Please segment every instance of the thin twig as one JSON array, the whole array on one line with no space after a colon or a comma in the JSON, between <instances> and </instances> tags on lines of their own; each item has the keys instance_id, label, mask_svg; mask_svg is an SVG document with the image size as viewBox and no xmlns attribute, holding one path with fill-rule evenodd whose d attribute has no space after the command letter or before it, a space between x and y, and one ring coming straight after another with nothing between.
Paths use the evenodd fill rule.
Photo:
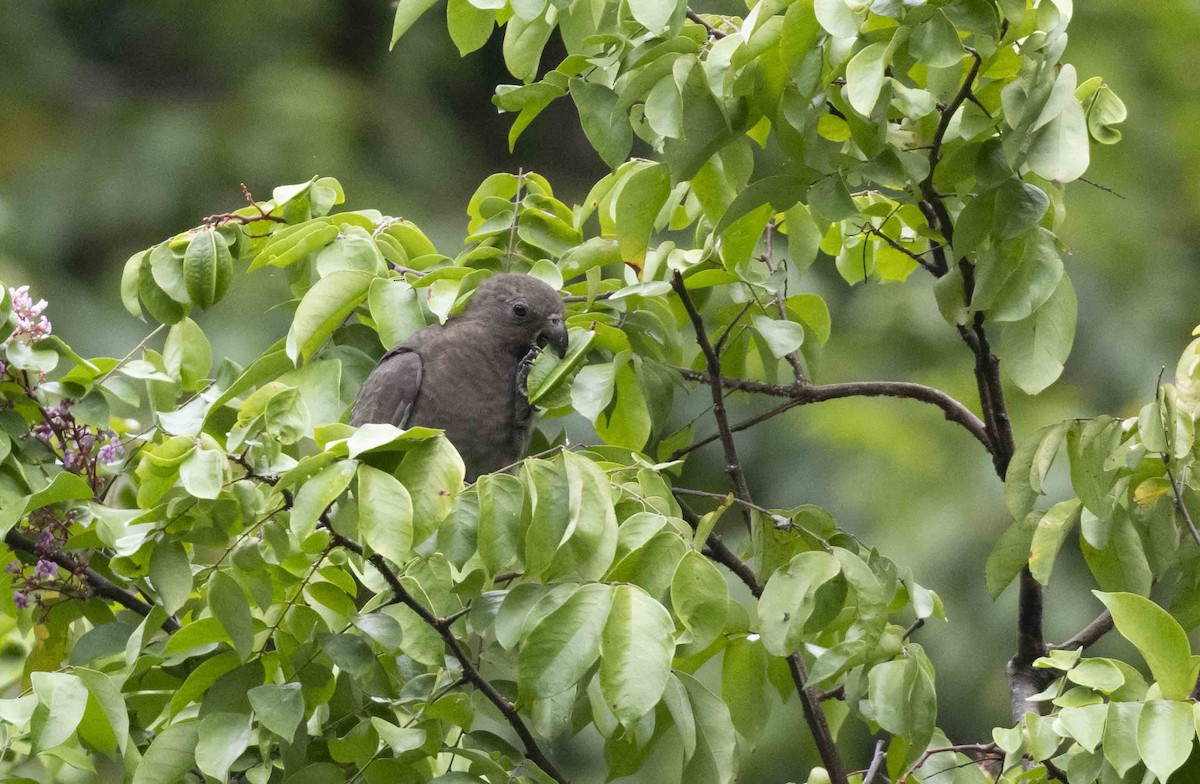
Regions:
<instances>
[{"instance_id":1,"label":"thin twig","mask_svg":"<svg viewBox=\"0 0 1200 784\"><path fill-rule=\"evenodd\" d=\"M927 749L896 781L902 784L908 781L916 771L922 767L932 756L944 753L965 753L973 752L980 756L994 756L999 754L997 743L987 743L985 744L967 744L938 747Z\"/></svg>"},{"instance_id":2,"label":"thin twig","mask_svg":"<svg viewBox=\"0 0 1200 784\"><path fill-rule=\"evenodd\" d=\"M936 406L943 411L946 419L962 426L983 445L991 455L993 449L985 424L963 404L941 390L912 382L882 381L845 382L821 385L802 384L778 385L744 379L721 377L720 382L724 388L777 397L790 398L790 403L730 428L731 432L743 430L797 405L803 405L850 397L889 397L913 399ZM675 366L676 371L689 380L711 383L711 377L708 373ZM681 451L689 451L717 439L720 435L704 439Z\"/></svg>"},{"instance_id":3,"label":"thin twig","mask_svg":"<svg viewBox=\"0 0 1200 784\"><path fill-rule=\"evenodd\" d=\"M1110 612L1105 609L1099 616L1070 638L1059 644L1050 646L1050 650L1073 650L1081 648L1085 649L1095 643L1114 628L1114 621Z\"/></svg>"},{"instance_id":4,"label":"thin twig","mask_svg":"<svg viewBox=\"0 0 1200 784\"><path fill-rule=\"evenodd\" d=\"M673 276L672 285L683 304L696 334L696 339L707 364L710 390L713 402L713 413L724 452L725 460L725 470L737 496L744 501L753 502L737 452L730 427L724 401L719 354L710 342L702 317L696 308L680 274L677 270Z\"/></svg>"},{"instance_id":5,"label":"thin twig","mask_svg":"<svg viewBox=\"0 0 1200 784\"><path fill-rule=\"evenodd\" d=\"M703 27L710 38L719 39L726 37L726 34L718 30L702 18L695 12L689 8L686 13L687 18Z\"/></svg>"},{"instance_id":6,"label":"thin twig","mask_svg":"<svg viewBox=\"0 0 1200 784\"><path fill-rule=\"evenodd\" d=\"M885 758L886 740L882 738L877 741L870 765L862 780L862 784L872 784L881 767Z\"/></svg>"},{"instance_id":7,"label":"thin twig","mask_svg":"<svg viewBox=\"0 0 1200 784\"><path fill-rule=\"evenodd\" d=\"M1170 483L1172 487L1174 496L1175 506L1184 519L1195 542L1200 546L1200 534L1190 512L1183 503L1182 494L1180 486L1175 477L1170 464L1168 455L1164 453L1162 457Z\"/></svg>"}]
</instances>

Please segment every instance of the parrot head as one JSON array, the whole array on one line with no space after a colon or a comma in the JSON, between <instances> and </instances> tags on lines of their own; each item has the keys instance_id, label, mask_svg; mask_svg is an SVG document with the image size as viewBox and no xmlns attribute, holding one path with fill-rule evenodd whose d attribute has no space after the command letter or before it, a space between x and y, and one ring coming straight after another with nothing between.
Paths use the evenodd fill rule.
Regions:
<instances>
[{"instance_id":1,"label":"parrot head","mask_svg":"<svg viewBox=\"0 0 1200 784\"><path fill-rule=\"evenodd\" d=\"M568 350L568 332L564 320L564 304L556 291L544 282L529 275L506 273L494 275L481 283L464 313L465 318L486 322L500 338L507 349L522 357L533 346L549 347L562 358Z\"/></svg>"}]
</instances>

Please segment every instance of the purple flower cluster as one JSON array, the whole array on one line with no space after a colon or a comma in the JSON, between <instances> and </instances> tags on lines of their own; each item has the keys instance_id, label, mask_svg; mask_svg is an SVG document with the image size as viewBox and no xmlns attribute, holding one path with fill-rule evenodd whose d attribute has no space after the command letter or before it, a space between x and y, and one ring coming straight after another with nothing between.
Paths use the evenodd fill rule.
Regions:
<instances>
[{"instance_id":1,"label":"purple flower cluster","mask_svg":"<svg viewBox=\"0 0 1200 784\"><path fill-rule=\"evenodd\" d=\"M32 566L19 560L10 562L5 571L12 575L12 582L16 589L13 595L13 602L17 609L22 610L35 603L40 604L44 590L51 590L61 593L69 586L72 576L78 576L86 568L82 563L66 569L66 575L60 565L71 527L77 522L77 512L70 511L60 516L47 506L32 513L27 523L26 532L37 531L37 538L33 550L37 560Z\"/></svg>"},{"instance_id":2,"label":"purple flower cluster","mask_svg":"<svg viewBox=\"0 0 1200 784\"><path fill-rule=\"evenodd\" d=\"M117 434L111 430L97 430L77 422L70 410L75 401L65 397L58 406L43 409L43 421L31 426L31 434L53 447L57 446L61 451L61 462L65 469L92 479L93 486L97 487L96 464L106 465L118 462L124 457L125 451Z\"/></svg>"},{"instance_id":3,"label":"purple flower cluster","mask_svg":"<svg viewBox=\"0 0 1200 784\"><path fill-rule=\"evenodd\" d=\"M52 330L51 322L43 315L48 303L43 299L35 303L29 293L29 286L25 285L15 288L9 288L13 311L16 319L16 329L5 343L15 339L28 344L49 336Z\"/></svg>"}]
</instances>

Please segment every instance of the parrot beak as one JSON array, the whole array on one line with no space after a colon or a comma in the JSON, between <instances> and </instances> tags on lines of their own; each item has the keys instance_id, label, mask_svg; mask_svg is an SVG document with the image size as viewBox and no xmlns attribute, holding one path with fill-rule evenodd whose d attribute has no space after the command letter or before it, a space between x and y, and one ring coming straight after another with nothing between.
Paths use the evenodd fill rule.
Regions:
<instances>
[{"instance_id":1,"label":"parrot beak","mask_svg":"<svg viewBox=\"0 0 1200 784\"><path fill-rule=\"evenodd\" d=\"M561 319L553 319L539 335L537 341L540 346L550 346L560 358L565 357L568 350L569 337L567 328Z\"/></svg>"}]
</instances>

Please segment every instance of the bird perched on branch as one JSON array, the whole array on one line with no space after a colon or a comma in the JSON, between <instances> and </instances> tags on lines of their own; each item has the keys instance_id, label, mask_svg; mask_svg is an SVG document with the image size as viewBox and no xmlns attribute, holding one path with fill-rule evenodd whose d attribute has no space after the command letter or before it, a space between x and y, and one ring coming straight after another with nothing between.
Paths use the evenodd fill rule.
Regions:
<instances>
[{"instance_id":1,"label":"bird perched on branch","mask_svg":"<svg viewBox=\"0 0 1200 784\"><path fill-rule=\"evenodd\" d=\"M351 411L350 424L389 423L401 428L421 426L443 429L464 460L468 482L516 462L526 456L534 411L528 400L526 381L534 359L545 345L564 357L568 344L563 302L554 289L534 277L521 274L497 274L481 283L465 310L442 325L427 326L385 354L363 384Z\"/></svg>"}]
</instances>

